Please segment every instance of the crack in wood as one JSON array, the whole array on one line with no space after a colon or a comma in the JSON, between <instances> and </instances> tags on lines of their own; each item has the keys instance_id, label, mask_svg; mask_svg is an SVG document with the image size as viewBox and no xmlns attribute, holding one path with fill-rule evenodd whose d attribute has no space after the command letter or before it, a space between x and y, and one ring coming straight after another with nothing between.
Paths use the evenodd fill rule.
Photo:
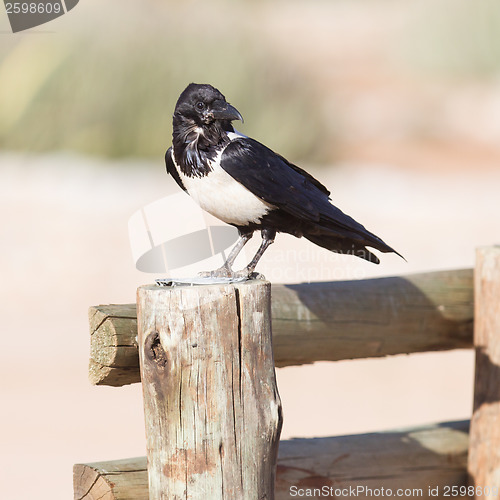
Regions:
<instances>
[{"instance_id":1,"label":"crack in wood","mask_svg":"<svg viewBox=\"0 0 500 500\"><path fill-rule=\"evenodd\" d=\"M239 376L239 393L241 399L242 389L242 336L241 313L241 309L239 289L235 288L236 309L237 319L237 327L238 349Z\"/></svg>"},{"instance_id":2,"label":"crack in wood","mask_svg":"<svg viewBox=\"0 0 500 500\"><path fill-rule=\"evenodd\" d=\"M74 500L82 500L90 493L92 489L101 477L96 471L94 471L96 475L95 479L93 481L84 494ZM82 474L83 476L83 472L82 470Z\"/></svg>"}]
</instances>

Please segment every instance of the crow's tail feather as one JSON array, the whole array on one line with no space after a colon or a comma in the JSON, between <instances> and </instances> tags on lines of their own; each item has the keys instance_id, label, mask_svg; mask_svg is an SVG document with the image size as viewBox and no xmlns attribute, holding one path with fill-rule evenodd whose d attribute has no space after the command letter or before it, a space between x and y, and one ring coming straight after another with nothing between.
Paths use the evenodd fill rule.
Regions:
<instances>
[{"instance_id":1,"label":"crow's tail feather","mask_svg":"<svg viewBox=\"0 0 500 500\"><path fill-rule=\"evenodd\" d=\"M391 252L395 253L404 259L404 257L376 236L366 231L372 238L360 238L358 234L354 238L350 237L344 237L334 234L326 232L322 232L314 234L304 234L305 238L314 243L331 251L343 254L350 254L376 264L380 263L379 258L365 247L368 246L385 253Z\"/></svg>"}]
</instances>

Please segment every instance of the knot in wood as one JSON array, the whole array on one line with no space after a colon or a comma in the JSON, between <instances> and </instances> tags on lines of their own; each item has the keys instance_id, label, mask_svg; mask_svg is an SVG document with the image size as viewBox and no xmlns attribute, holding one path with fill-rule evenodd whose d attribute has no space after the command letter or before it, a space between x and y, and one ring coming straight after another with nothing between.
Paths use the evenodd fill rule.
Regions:
<instances>
[{"instance_id":1,"label":"knot in wood","mask_svg":"<svg viewBox=\"0 0 500 500\"><path fill-rule=\"evenodd\" d=\"M163 369L167 364L167 357L166 353L161 344L160 337L158 332L154 331L146 338L144 346L145 356L151 363L155 363L159 368Z\"/></svg>"}]
</instances>

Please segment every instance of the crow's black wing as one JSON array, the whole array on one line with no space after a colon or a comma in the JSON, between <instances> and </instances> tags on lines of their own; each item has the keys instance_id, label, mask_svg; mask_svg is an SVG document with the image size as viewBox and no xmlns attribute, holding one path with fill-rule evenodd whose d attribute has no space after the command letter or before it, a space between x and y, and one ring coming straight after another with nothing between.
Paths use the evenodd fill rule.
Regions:
<instances>
[{"instance_id":1,"label":"crow's black wing","mask_svg":"<svg viewBox=\"0 0 500 500\"><path fill-rule=\"evenodd\" d=\"M173 154L172 147L170 147L167 151L165 155L165 160L167 173L169 173L174 179L179 186L180 187L185 191L186 191L186 189L173 162Z\"/></svg>"},{"instance_id":2,"label":"crow's black wing","mask_svg":"<svg viewBox=\"0 0 500 500\"><path fill-rule=\"evenodd\" d=\"M269 203L304 221L319 224L327 224L332 232L335 228L343 228L354 232L369 233L364 227L329 202L329 190L308 173L291 163L262 144L250 138L238 138L230 143L225 149L221 158L221 166L226 172L243 185L256 196Z\"/></svg>"},{"instance_id":3,"label":"crow's black wing","mask_svg":"<svg viewBox=\"0 0 500 500\"><path fill-rule=\"evenodd\" d=\"M364 248L364 244L385 252L397 252L355 220L330 203L328 189L309 174L258 142L248 138L237 138L226 147L221 158L221 167L231 176L259 198L286 212L291 216L297 218L302 222L301 227L305 230L304 237L323 247L342 253L352 253L367 260L378 263L379 259Z\"/></svg>"}]
</instances>

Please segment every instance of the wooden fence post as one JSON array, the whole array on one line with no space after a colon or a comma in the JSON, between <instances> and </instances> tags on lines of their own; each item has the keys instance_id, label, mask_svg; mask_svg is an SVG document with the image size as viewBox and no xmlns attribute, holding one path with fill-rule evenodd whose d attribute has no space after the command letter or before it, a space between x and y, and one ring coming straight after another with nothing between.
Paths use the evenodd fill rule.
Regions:
<instances>
[{"instance_id":1,"label":"wooden fence post","mask_svg":"<svg viewBox=\"0 0 500 500\"><path fill-rule=\"evenodd\" d=\"M276 385L271 334L270 286L268 282L256 280L237 284L168 287L146 286L138 288L138 338L141 376L144 396L150 500L200 499L273 499L278 445L282 422L281 405Z\"/></svg>"},{"instance_id":2,"label":"wooden fence post","mask_svg":"<svg viewBox=\"0 0 500 500\"><path fill-rule=\"evenodd\" d=\"M475 280L475 315L474 342L476 353L476 363L474 405L473 416L471 420L468 468L471 482L475 487L490 488L489 493L476 494L477 498L493 497L497 499L500 491L500 246L479 248L476 257Z\"/></svg>"},{"instance_id":3,"label":"wooden fence post","mask_svg":"<svg viewBox=\"0 0 500 500\"><path fill-rule=\"evenodd\" d=\"M471 348L473 344L473 269L461 269L402 276L361 280L294 284L290 285L272 284L272 304L273 344L276 367L327 361L380 357L397 354ZM140 382L139 363L136 338L137 334L136 304L92 306L89 311L91 342L89 377L92 384L118 386Z\"/></svg>"}]
</instances>

